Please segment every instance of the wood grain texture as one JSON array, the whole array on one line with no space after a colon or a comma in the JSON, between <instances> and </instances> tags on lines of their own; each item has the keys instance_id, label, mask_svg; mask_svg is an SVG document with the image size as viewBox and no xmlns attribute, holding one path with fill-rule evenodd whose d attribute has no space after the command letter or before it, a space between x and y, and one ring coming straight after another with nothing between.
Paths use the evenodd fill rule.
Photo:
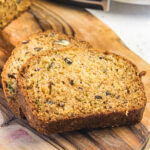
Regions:
<instances>
[{"instance_id":1,"label":"wood grain texture","mask_svg":"<svg viewBox=\"0 0 150 150\"><path fill-rule=\"evenodd\" d=\"M102 49L116 53L125 57L135 63L140 71L146 71L147 73L143 80L146 93L148 100L142 121L142 122L134 126L113 128L89 130L85 130L55 134L48 136L44 136L40 134L27 124L27 122L16 119L8 109L5 101L3 96L2 89L0 91L0 109L2 113L0 113L0 117L2 118L2 122L3 126L0 130L0 146L5 150L12 150L12 145L14 146L13 149L18 150L24 150L36 149L41 150L45 149L74 150L78 149L83 150L140 150L149 148L150 126L149 115L150 117L150 66L138 56L130 50L125 46L117 35L108 27L102 22L95 17L88 13L84 10L71 7L69 8L65 6L59 5L52 3L42 0L44 1L36 1L28 12L27 11L1 31L0 35L2 35L0 41L0 47L2 47L0 50L0 69L2 70L3 65L6 60L10 54L11 48L7 45L11 45L15 46L19 43L25 38L31 34L36 33L40 31L44 31L48 29L52 29L78 38L82 40L88 41L93 47ZM14 134L15 140L11 139L10 135ZM7 144L8 139L12 140L11 144ZM30 143L30 137L32 138Z\"/></svg>"},{"instance_id":2,"label":"wood grain texture","mask_svg":"<svg viewBox=\"0 0 150 150\"><path fill-rule=\"evenodd\" d=\"M36 24L36 20L33 15L27 12L26 12L22 14L21 15L21 16L16 19L17 20L12 21L12 23L2 31L3 38L8 41L14 46L18 45L20 42L21 41L30 35L34 33L36 33L41 31L41 29L37 23Z\"/></svg>"},{"instance_id":3,"label":"wood grain texture","mask_svg":"<svg viewBox=\"0 0 150 150\"><path fill-rule=\"evenodd\" d=\"M2 34L2 31L0 29L0 48L3 49L4 49L10 53L14 47L8 40L5 40Z\"/></svg>"}]
</instances>

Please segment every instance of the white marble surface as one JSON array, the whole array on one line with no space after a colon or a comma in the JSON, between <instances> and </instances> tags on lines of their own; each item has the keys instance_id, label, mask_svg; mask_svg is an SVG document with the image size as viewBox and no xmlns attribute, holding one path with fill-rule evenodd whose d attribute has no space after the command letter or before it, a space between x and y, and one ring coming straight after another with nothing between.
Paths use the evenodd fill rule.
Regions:
<instances>
[{"instance_id":1,"label":"white marble surface","mask_svg":"<svg viewBox=\"0 0 150 150\"><path fill-rule=\"evenodd\" d=\"M111 2L111 7L109 12L105 12L98 10L94 10L88 9L89 11L115 31L122 40L129 48L135 52L140 56L146 61L150 64L150 6L127 4L120 3L116 2Z\"/></svg>"}]
</instances>

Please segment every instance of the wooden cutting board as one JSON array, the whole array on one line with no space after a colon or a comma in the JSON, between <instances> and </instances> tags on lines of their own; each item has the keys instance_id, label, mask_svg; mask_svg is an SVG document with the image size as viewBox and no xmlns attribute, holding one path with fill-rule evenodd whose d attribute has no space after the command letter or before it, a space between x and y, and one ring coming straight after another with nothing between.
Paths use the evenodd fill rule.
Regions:
<instances>
[{"instance_id":1,"label":"wooden cutting board","mask_svg":"<svg viewBox=\"0 0 150 150\"><path fill-rule=\"evenodd\" d=\"M149 119L150 115L150 66L134 53L125 46L119 38L112 30L99 20L95 17L84 10L52 3L42 0L44 1L36 1L31 9L24 13L1 31L0 36L0 72L4 64L11 52L12 48L16 46L21 41L32 33L36 33L40 31L44 31L48 29L52 29L56 31L59 31L72 36L89 42L94 48L99 48L113 52L123 56L135 63L140 71L146 71L147 73L143 80L148 101L144 114L142 122L138 124L133 126L113 128L101 129L89 130L85 130L55 134L48 136L44 136L40 134L30 127L26 121L22 121L14 117L14 116L8 108L4 98L2 90L2 86L0 86L0 126L1 124L0 133L0 150L54 150L52 149L81 150L141 150L149 147L149 139L150 123Z\"/></svg>"}]
</instances>

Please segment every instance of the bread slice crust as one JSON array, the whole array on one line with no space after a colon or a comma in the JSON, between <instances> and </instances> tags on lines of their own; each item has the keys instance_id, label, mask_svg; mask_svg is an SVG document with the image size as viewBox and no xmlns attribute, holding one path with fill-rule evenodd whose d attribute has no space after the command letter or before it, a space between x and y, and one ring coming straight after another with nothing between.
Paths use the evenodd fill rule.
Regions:
<instances>
[{"instance_id":1,"label":"bread slice crust","mask_svg":"<svg viewBox=\"0 0 150 150\"><path fill-rule=\"evenodd\" d=\"M32 57L32 55L35 55L39 53L44 53L42 52L51 50L54 51L57 49L63 49L63 47L75 47L73 48L79 47L87 49L92 47L91 46L91 45L84 41L80 41L69 36L51 30L47 30L49 31L41 32L37 33L30 36L21 43L13 50L11 55L4 66L2 74L2 82L4 94L10 108L14 113L17 116L21 118L25 117L24 116L22 113L21 109L18 104L16 100L16 82L17 74L22 65L26 62L28 58ZM35 44L38 43L38 39L41 39L39 38L43 36L43 39L46 38L45 42L45 44L43 40L43 48L46 44L47 47L42 49L43 50L38 49L38 47L40 44L40 48L42 45L42 41L37 47L34 44L34 48L32 46L32 52L31 50L29 56L25 56L25 54L22 54L22 51L26 48L31 48L29 47L28 46L28 41L31 46L30 42L35 42ZM15 73L15 78L12 79L14 84L14 92L11 94L8 88L9 85L8 81L10 80L8 76L8 74L12 74ZM18 64L18 70L16 71L14 71L14 67L12 70L11 68L13 64L16 68L16 64L14 64L12 63L18 59L18 58L22 58L24 59L23 62L17 61L17 63L19 62L21 63L20 67ZM61 42L59 43L62 39L63 45L61 45ZM66 41L67 41L71 42L69 43L70 45L66 45L68 44ZM50 40L48 39L49 37L50 39ZM37 49L35 50L34 50L35 48ZM28 52L28 51L29 50L25 51ZM11 91L11 86L10 89Z\"/></svg>"},{"instance_id":2,"label":"bread slice crust","mask_svg":"<svg viewBox=\"0 0 150 150\"><path fill-rule=\"evenodd\" d=\"M124 108L120 111L115 111L115 110L108 112L99 112L88 114L82 114L78 116L75 116L71 118L70 117L66 118L62 118L57 120L49 120L41 119L35 112L33 113L34 108L33 107L30 97L27 91L24 89L22 79L21 81L21 76L32 61L41 57L42 56L50 55L53 52L49 52L42 55L39 55L29 59L27 63L23 66L18 75L17 86L18 86L17 91L17 99L20 104L20 106L22 109L30 125L37 129L40 133L48 135L54 133L58 133L68 131L77 130L85 128L94 128L101 127L99 128L111 127L134 124L140 122L142 118L146 103L146 97L144 91L144 87L142 83L140 73L138 73L140 87L143 92L142 102L143 102L141 106L137 108L133 108L128 110ZM137 68L133 63L126 59L122 57L112 53L107 52L103 52L107 55L111 54L116 56L126 61L132 65L135 69L138 72ZM101 50L93 50L91 51L96 51L102 54Z\"/></svg>"}]
</instances>

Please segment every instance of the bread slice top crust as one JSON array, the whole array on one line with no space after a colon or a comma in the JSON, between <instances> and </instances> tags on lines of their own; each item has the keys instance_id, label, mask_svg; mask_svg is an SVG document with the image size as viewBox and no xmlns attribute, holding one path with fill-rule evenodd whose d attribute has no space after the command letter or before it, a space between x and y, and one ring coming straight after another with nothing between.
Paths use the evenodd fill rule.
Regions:
<instances>
[{"instance_id":1,"label":"bread slice top crust","mask_svg":"<svg viewBox=\"0 0 150 150\"><path fill-rule=\"evenodd\" d=\"M16 99L16 80L17 74L20 69L25 62L31 57L37 54L42 53L45 51L50 50L54 51L57 49L61 49L65 47L80 47L84 49L91 47L88 43L72 39L72 38L67 36L63 34L52 31L45 31L47 32L43 32L36 34L35 34L29 37L28 40L24 40L21 45L20 45L15 49L13 51L11 56L8 60L4 67L2 75L2 79L4 92L6 97L8 101L15 101Z\"/></svg>"},{"instance_id":2,"label":"bread slice top crust","mask_svg":"<svg viewBox=\"0 0 150 150\"><path fill-rule=\"evenodd\" d=\"M16 17L22 12L24 11L32 4L32 0L0 0L0 28L3 28L4 27L11 21Z\"/></svg>"},{"instance_id":3,"label":"bread slice top crust","mask_svg":"<svg viewBox=\"0 0 150 150\"><path fill-rule=\"evenodd\" d=\"M20 88L21 92L25 98L26 104L24 104L32 110L32 115L36 116L40 120L48 123L53 122L75 118L79 118L84 117L91 115L95 115L106 114L116 112L124 112L127 116L129 111L144 109L146 103L146 99L142 82L136 67L132 63L125 59L117 55L109 53L102 53L98 51L94 50L71 49L69 50L65 50L48 53L45 55L36 56L29 60L24 67L23 67L18 75L18 84Z\"/></svg>"}]
</instances>

